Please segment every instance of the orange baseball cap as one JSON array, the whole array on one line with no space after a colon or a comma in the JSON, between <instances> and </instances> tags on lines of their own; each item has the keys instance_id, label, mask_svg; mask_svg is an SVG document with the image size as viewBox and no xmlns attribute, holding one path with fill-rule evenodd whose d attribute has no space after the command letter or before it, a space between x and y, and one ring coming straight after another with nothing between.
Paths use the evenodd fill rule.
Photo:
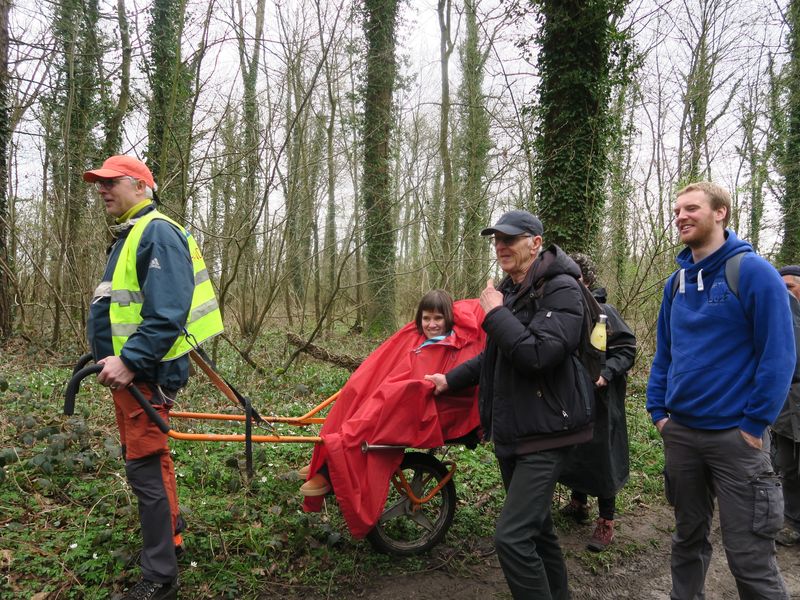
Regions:
<instances>
[{"instance_id":1,"label":"orange baseball cap","mask_svg":"<svg viewBox=\"0 0 800 600\"><path fill-rule=\"evenodd\" d=\"M116 155L109 158L105 161L100 169L91 170L84 173L83 177L84 181L90 182L94 182L100 179L106 179L127 176L143 181L154 191L156 187L152 173L144 163L133 157L125 155Z\"/></svg>"}]
</instances>

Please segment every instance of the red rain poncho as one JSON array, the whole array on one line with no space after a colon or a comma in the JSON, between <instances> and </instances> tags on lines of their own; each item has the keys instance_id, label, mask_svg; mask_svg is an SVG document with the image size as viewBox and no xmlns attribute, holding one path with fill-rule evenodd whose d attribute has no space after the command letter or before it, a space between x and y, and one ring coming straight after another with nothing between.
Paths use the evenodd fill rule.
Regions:
<instances>
[{"instance_id":1,"label":"red rain poncho","mask_svg":"<svg viewBox=\"0 0 800 600\"><path fill-rule=\"evenodd\" d=\"M413 322L406 325L376 349L351 376L328 414L320 434L324 443L315 445L309 479L327 462L330 478L340 509L353 537L362 538L375 526L386 502L391 475L402 462L403 450L383 450L361 453L361 442L421 448L440 447L444 442L465 435L480 425L477 403L477 387L435 397L433 384L423 379L425 374L444 373L481 352L485 343L485 332L481 329L484 313L477 300L463 300L454 303L454 332L442 341L419 348L426 338L417 331ZM304 502L304 511L317 513L322 507L323 497L307 497Z\"/></svg>"}]
</instances>

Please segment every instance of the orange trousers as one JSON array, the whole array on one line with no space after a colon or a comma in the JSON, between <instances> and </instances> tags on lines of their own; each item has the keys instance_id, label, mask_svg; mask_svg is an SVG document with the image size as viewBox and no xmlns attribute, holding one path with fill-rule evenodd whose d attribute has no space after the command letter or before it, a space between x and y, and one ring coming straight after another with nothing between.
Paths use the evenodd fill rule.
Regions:
<instances>
[{"instance_id":1,"label":"orange trousers","mask_svg":"<svg viewBox=\"0 0 800 600\"><path fill-rule=\"evenodd\" d=\"M137 401L127 389L112 390L115 407L116 420L118 425L124 460L130 461L158 455L160 458L162 482L169 502L175 546L181 545L182 540L178 531L179 512L176 480L173 461L169 452L168 437L149 418ZM164 421L169 424L169 412L174 400L156 391L154 400L154 389L147 383L134 384L151 403Z\"/></svg>"}]
</instances>

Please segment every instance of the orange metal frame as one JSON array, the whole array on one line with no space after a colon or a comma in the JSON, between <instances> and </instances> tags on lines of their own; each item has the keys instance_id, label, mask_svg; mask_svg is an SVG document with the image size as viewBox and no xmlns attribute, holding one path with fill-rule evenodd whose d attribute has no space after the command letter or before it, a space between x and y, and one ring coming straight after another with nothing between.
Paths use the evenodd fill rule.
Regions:
<instances>
[{"instance_id":1,"label":"orange metal frame","mask_svg":"<svg viewBox=\"0 0 800 600\"><path fill-rule=\"evenodd\" d=\"M337 392L300 417L266 416L261 418L268 423L279 423L299 427L324 423L325 418L315 416L335 401L341 392ZM215 441L240 442L245 440L245 434L200 434L179 432L171 429L168 435L174 439L193 441ZM242 422L246 421L246 415L234 415L215 413L207 413L176 411L170 411L170 418L180 418L204 420L237 421ZM287 443L315 443L323 441L318 436L282 435L252 435L250 439L254 442ZM224 394L229 389L226 384L224 389L220 388ZM215 377L211 381L219 388Z\"/></svg>"},{"instance_id":2,"label":"orange metal frame","mask_svg":"<svg viewBox=\"0 0 800 600\"><path fill-rule=\"evenodd\" d=\"M456 470L456 464L452 461L443 461L449 470L436 487L422 498L416 497L401 468L398 468L392 476L392 484L399 493L408 497L412 504L412 510L418 510L421 505L430 501L452 478ZM262 420L270 424L277 423L300 427L324 423L325 418L316 415L336 401L340 393L338 391L300 417L262 416ZM190 441L243 442L247 437L243 434L207 434L185 433L170 429L167 435L174 439ZM193 350L190 356L216 387L238 406L240 401L224 380ZM242 414L238 415L179 411L170 411L170 418L245 422L248 418ZM320 436L275 435L250 435L251 442L268 443L322 443ZM427 483L429 479L422 483Z\"/></svg>"},{"instance_id":3,"label":"orange metal frame","mask_svg":"<svg viewBox=\"0 0 800 600\"><path fill-rule=\"evenodd\" d=\"M261 419L268 423L279 423L299 427L324 423L325 418L317 416L321 411L332 404L337 398L341 392L337 392L300 417L265 416ZM196 351L191 351L190 356L198 366L221 392L235 404L239 406L239 401L232 389L206 361ZM174 439L192 441L237 442L245 441L245 434L211 434L187 433L176 431L171 428L167 435ZM250 435L251 442L268 443L317 443L322 441L319 436L285 435L271 434L273 435ZM235 421L243 422L247 420L246 415L238 415L177 411L170 411L170 417L202 420Z\"/></svg>"},{"instance_id":4,"label":"orange metal frame","mask_svg":"<svg viewBox=\"0 0 800 600\"><path fill-rule=\"evenodd\" d=\"M443 461L444 465L448 467L448 472L442 479L435 488L422 498L417 498L406 479L402 469L398 467L391 479L393 485L398 492L408 497L412 504L412 510L415 511L423 504L429 502L452 478L456 470L456 465L454 461ZM432 475L423 482L423 486L433 477Z\"/></svg>"}]
</instances>

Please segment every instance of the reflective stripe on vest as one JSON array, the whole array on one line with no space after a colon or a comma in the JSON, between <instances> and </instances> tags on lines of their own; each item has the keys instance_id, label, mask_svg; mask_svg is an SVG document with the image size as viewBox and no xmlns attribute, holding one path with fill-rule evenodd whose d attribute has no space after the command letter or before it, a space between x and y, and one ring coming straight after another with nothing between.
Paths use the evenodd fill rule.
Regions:
<instances>
[{"instance_id":1,"label":"reflective stripe on vest","mask_svg":"<svg viewBox=\"0 0 800 600\"><path fill-rule=\"evenodd\" d=\"M140 288L136 266L136 255L141 238L147 224L154 219L162 219L177 227L187 240L192 261L194 276L194 288L188 320L184 328L184 333L180 335L161 361L173 360L189 352L194 347L223 331L222 318L206 266L196 242L189 232L173 220L156 211L152 211L137 221L130 231L122 247L111 281L109 317L110 321L114 354L118 356L128 338L135 333L142 320L141 311L144 298Z\"/></svg>"}]
</instances>

